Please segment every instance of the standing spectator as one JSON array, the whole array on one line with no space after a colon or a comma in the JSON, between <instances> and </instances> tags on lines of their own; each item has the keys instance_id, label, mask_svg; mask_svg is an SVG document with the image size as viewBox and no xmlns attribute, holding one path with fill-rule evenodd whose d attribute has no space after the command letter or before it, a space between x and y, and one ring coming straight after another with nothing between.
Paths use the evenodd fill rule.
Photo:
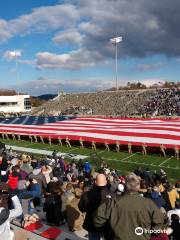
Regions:
<instances>
[{"instance_id":1,"label":"standing spectator","mask_svg":"<svg viewBox=\"0 0 180 240\"><path fill-rule=\"evenodd\" d=\"M12 199L12 204L13 202L14 209L10 210L6 208L2 205L2 196L0 196L0 238L6 240L12 240L14 236L14 233L11 231L10 226L10 221L15 218L21 215L22 213L22 209L21 205L17 196L14 196L10 199Z\"/></svg>"},{"instance_id":2,"label":"standing spectator","mask_svg":"<svg viewBox=\"0 0 180 240\"><path fill-rule=\"evenodd\" d=\"M86 213L85 221L84 222L83 226L88 232L89 238L90 240L94 240L95 239L100 240L104 231L104 229L102 228L98 228L94 225L93 220L94 214L97 209L100 205L102 203L110 198L112 194L111 193L107 187L107 182L106 178L104 174L97 174L95 185L92 190L89 191L84 193L81 198L79 204L79 210L80 208L81 212Z\"/></svg>"},{"instance_id":3,"label":"standing spectator","mask_svg":"<svg viewBox=\"0 0 180 240\"><path fill-rule=\"evenodd\" d=\"M174 240L179 240L180 238L180 219L178 215L174 214L172 214L171 219L171 227L173 231L172 235L173 239Z\"/></svg>"},{"instance_id":4,"label":"standing spectator","mask_svg":"<svg viewBox=\"0 0 180 240\"><path fill-rule=\"evenodd\" d=\"M61 191L60 188L58 188L56 183L54 183L52 191L48 197L46 198L43 209L46 213L46 218L48 223L51 224L59 225L62 221L63 220L62 207Z\"/></svg>"},{"instance_id":5,"label":"standing spectator","mask_svg":"<svg viewBox=\"0 0 180 240\"><path fill-rule=\"evenodd\" d=\"M148 229L161 229L164 221L163 216L161 212L155 204L151 200L142 197L137 194L140 188L140 179L133 172L126 177L125 194L119 198L111 199L99 206L96 213L94 218L94 222L95 226L101 228L108 221L112 231L111 240L130 240L149 239L151 235L142 233L141 237L135 233L137 228Z\"/></svg>"}]
</instances>

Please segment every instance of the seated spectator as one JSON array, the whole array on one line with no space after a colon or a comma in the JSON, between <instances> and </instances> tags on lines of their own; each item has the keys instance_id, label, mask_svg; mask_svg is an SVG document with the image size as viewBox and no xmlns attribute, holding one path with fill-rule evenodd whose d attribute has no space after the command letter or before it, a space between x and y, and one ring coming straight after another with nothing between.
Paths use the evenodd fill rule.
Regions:
<instances>
[{"instance_id":1,"label":"seated spectator","mask_svg":"<svg viewBox=\"0 0 180 240\"><path fill-rule=\"evenodd\" d=\"M52 174L52 168L50 166L46 165L44 165L43 167L42 165L41 171L44 176L45 176L46 181L47 185L50 181Z\"/></svg>"},{"instance_id":2,"label":"seated spectator","mask_svg":"<svg viewBox=\"0 0 180 240\"><path fill-rule=\"evenodd\" d=\"M30 157L27 156L25 157L26 156L22 157L22 161L21 166L20 166L22 171L26 173L27 175L31 173L33 170L32 166L30 164L31 160Z\"/></svg>"},{"instance_id":3,"label":"seated spectator","mask_svg":"<svg viewBox=\"0 0 180 240\"><path fill-rule=\"evenodd\" d=\"M87 160L86 163L84 165L84 171L86 175L89 175L91 171L91 166L89 162Z\"/></svg>"},{"instance_id":4,"label":"seated spectator","mask_svg":"<svg viewBox=\"0 0 180 240\"><path fill-rule=\"evenodd\" d=\"M71 202L74 197L74 191L72 183L66 183L68 184L64 184L63 188L62 186L63 191L62 196L62 210L65 217L66 215L66 208L68 203Z\"/></svg>"},{"instance_id":5,"label":"seated spectator","mask_svg":"<svg viewBox=\"0 0 180 240\"><path fill-rule=\"evenodd\" d=\"M67 205L67 221L70 231L77 231L82 229L83 227L83 223L85 218L85 214L81 213L81 212L78 207L79 202L82 194L82 190L78 188L76 188L74 192L75 192L75 196Z\"/></svg>"},{"instance_id":6,"label":"seated spectator","mask_svg":"<svg viewBox=\"0 0 180 240\"><path fill-rule=\"evenodd\" d=\"M11 193L18 194L18 184L19 180L21 180L20 168L19 166L15 166L13 167L12 168L12 172L9 174L8 179L9 192Z\"/></svg>"},{"instance_id":7,"label":"seated spectator","mask_svg":"<svg viewBox=\"0 0 180 240\"><path fill-rule=\"evenodd\" d=\"M171 206L172 209L176 208L175 207L175 202L179 199L179 195L176 189L174 188L173 187L170 183L167 189L167 191L168 193Z\"/></svg>"},{"instance_id":8,"label":"seated spectator","mask_svg":"<svg viewBox=\"0 0 180 240\"><path fill-rule=\"evenodd\" d=\"M150 195L150 197L157 206L159 208L161 208L163 205L163 199L159 191L159 189L156 185L155 187L154 185L153 190Z\"/></svg>"},{"instance_id":9,"label":"seated spectator","mask_svg":"<svg viewBox=\"0 0 180 240\"><path fill-rule=\"evenodd\" d=\"M175 205L175 209L173 209L169 211L168 211L167 215L169 220L170 225L171 223L171 216L174 214L178 216L179 216L179 220L180 218L180 202L176 201Z\"/></svg>"},{"instance_id":10,"label":"seated spectator","mask_svg":"<svg viewBox=\"0 0 180 240\"><path fill-rule=\"evenodd\" d=\"M29 174L29 178L31 179L35 179L39 184L41 188L41 191L44 192L45 192L47 185L46 179L44 175L45 174L42 174L41 170L41 166L39 165L37 165L35 169L34 169L32 173Z\"/></svg>"}]
</instances>

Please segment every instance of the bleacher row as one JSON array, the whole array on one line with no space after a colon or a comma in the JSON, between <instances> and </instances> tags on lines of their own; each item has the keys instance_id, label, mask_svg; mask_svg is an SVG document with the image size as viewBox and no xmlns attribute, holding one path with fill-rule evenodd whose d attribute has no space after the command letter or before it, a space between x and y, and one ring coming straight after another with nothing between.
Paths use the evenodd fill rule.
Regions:
<instances>
[{"instance_id":1,"label":"bleacher row","mask_svg":"<svg viewBox=\"0 0 180 240\"><path fill-rule=\"evenodd\" d=\"M23 116L19 117L3 118L0 118L0 124L12 124L29 125L41 125L50 123L54 123L54 122L66 120L71 118L73 117L61 116Z\"/></svg>"}]
</instances>

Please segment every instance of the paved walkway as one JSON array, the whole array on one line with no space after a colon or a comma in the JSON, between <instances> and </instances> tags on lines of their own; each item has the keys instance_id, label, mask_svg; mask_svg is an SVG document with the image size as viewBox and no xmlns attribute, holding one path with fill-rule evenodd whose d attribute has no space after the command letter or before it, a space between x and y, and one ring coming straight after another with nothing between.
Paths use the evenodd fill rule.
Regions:
<instances>
[{"instance_id":1,"label":"paved walkway","mask_svg":"<svg viewBox=\"0 0 180 240\"><path fill-rule=\"evenodd\" d=\"M6 148L9 149L10 147L14 150L16 151L25 152L37 154L49 156L52 156L53 151L40 149L30 148L16 146L6 145ZM59 152L58 151L57 156L61 156L65 157L67 156L68 158L77 159L75 160L84 159L88 157L89 156L83 155L74 154L70 153L65 153Z\"/></svg>"}]
</instances>

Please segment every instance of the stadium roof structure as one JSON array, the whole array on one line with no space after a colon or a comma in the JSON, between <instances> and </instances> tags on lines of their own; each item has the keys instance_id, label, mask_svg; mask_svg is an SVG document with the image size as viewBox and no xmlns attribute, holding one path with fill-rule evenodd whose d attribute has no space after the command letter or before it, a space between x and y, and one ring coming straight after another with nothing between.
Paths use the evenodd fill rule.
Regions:
<instances>
[{"instance_id":1,"label":"stadium roof structure","mask_svg":"<svg viewBox=\"0 0 180 240\"><path fill-rule=\"evenodd\" d=\"M24 136L34 136L46 138L51 137L51 139L56 139L60 138L62 139L77 140L77 141L81 140L90 142L94 141L99 143L116 144L117 142L120 144L126 144L130 143L136 146L140 146L145 143L148 146L157 147L162 144L167 147L172 148L176 146L180 146L180 119L147 119L119 118L87 117L74 117L70 118L65 116L59 117L53 117L23 116L25 117L11 118L7 120L0 120L0 134L14 134Z\"/></svg>"}]
</instances>

